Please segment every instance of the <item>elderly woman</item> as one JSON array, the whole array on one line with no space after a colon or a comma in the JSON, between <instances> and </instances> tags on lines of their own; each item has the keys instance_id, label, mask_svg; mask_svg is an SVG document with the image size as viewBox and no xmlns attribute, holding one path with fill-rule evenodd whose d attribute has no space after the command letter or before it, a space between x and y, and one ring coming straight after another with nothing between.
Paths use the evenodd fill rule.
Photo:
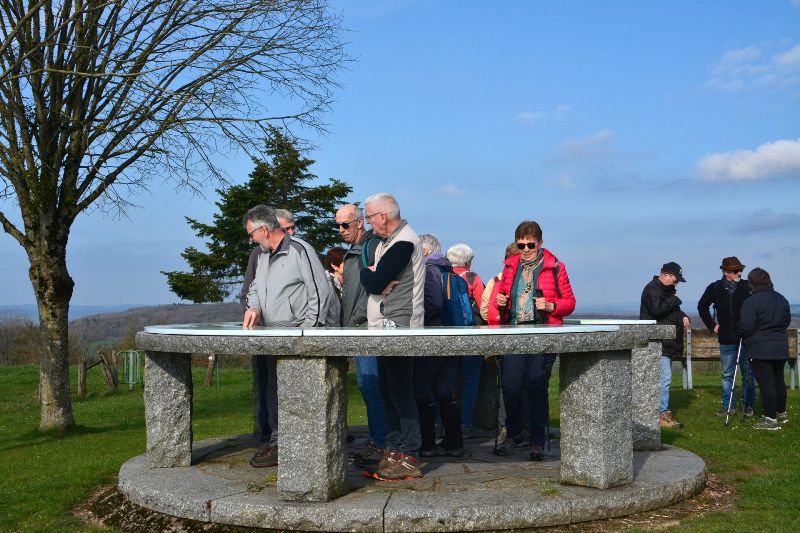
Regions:
<instances>
[{"instance_id":1,"label":"elderly woman","mask_svg":"<svg viewBox=\"0 0 800 533\"><path fill-rule=\"evenodd\" d=\"M459 407L455 393L459 360L453 357L424 356L414 358L414 395L419 413L421 442L420 457L443 456L461 458L464 454ZM450 261L441 254L441 247L438 238L430 234L423 234L420 238L426 265L424 297L424 326L443 326L443 272L453 271ZM444 428L444 435L440 448L435 443L435 424L437 403Z\"/></svg>"},{"instance_id":2,"label":"elderly woman","mask_svg":"<svg viewBox=\"0 0 800 533\"><path fill-rule=\"evenodd\" d=\"M524 221L515 229L515 241L520 253L506 259L500 287L496 300L500 311L501 322L505 324L563 324L563 318L573 312L576 302L565 267L553 253L543 247L543 235L540 225L533 221ZM502 386L506 412L507 436L494 452L499 455L508 454L515 447L524 444L524 433L522 415L522 390L523 380L527 380L530 422L529 445L530 460L539 461L544 459L545 428L548 420L548 396L549 382L556 354L532 354L528 355L504 355L502 363Z\"/></svg>"},{"instance_id":3,"label":"elderly woman","mask_svg":"<svg viewBox=\"0 0 800 533\"><path fill-rule=\"evenodd\" d=\"M739 331L746 347L751 367L760 391L764 413L761 419L753 424L753 428L774 431L781 429L781 424L788 422L786 407L787 394L784 379L784 369L789 356L788 337L786 331L791 321L790 307L787 299L775 290L768 272L760 268L755 268L748 275L752 296L746 300L742 306L740 314Z\"/></svg>"},{"instance_id":4,"label":"elderly woman","mask_svg":"<svg viewBox=\"0 0 800 533\"><path fill-rule=\"evenodd\" d=\"M474 430L474 416L483 362L483 357L478 355L465 355L460 358L461 362L462 383L461 398L462 405L461 416L462 431L465 438L482 436ZM474 251L466 244L455 244L447 250L447 258L453 266L453 272L464 278L467 283L470 302L477 325L483 324L479 309L485 287L479 275L471 270L472 261L474 257Z\"/></svg>"}]
</instances>

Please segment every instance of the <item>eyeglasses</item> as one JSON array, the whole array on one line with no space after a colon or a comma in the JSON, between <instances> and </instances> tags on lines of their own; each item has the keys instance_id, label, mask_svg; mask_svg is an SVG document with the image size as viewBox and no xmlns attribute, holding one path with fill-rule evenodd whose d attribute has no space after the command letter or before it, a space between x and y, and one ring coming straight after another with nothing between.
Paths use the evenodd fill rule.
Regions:
<instances>
[{"instance_id":1,"label":"eyeglasses","mask_svg":"<svg viewBox=\"0 0 800 533\"><path fill-rule=\"evenodd\" d=\"M248 233L248 238L251 240L255 232L261 229L267 227L264 225L260 225Z\"/></svg>"},{"instance_id":2,"label":"eyeglasses","mask_svg":"<svg viewBox=\"0 0 800 533\"><path fill-rule=\"evenodd\" d=\"M517 248L520 250L524 250L527 245L527 248L531 250L535 249L538 244L537 242L531 242L527 243L516 243Z\"/></svg>"},{"instance_id":3,"label":"eyeglasses","mask_svg":"<svg viewBox=\"0 0 800 533\"><path fill-rule=\"evenodd\" d=\"M293 223L292 225L282 226L281 227L282 230L286 232L296 230L296 227Z\"/></svg>"},{"instance_id":4,"label":"eyeglasses","mask_svg":"<svg viewBox=\"0 0 800 533\"><path fill-rule=\"evenodd\" d=\"M729 270L725 271L725 272L733 274L741 274L739 273L744 272L740 269L736 270Z\"/></svg>"},{"instance_id":5,"label":"eyeglasses","mask_svg":"<svg viewBox=\"0 0 800 533\"><path fill-rule=\"evenodd\" d=\"M365 218L368 222L372 217L379 215L386 214L388 213L378 212L380 213L367 214L365 217Z\"/></svg>"},{"instance_id":6,"label":"eyeglasses","mask_svg":"<svg viewBox=\"0 0 800 533\"><path fill-rule=\"evenodd\" d=\"M345 222L336 222L335 224L336 226L346 230L349 229L350 225L355 223L356 221L357 223L357 219L353 219L353 220Z\"/></svg>"}]
</instances>

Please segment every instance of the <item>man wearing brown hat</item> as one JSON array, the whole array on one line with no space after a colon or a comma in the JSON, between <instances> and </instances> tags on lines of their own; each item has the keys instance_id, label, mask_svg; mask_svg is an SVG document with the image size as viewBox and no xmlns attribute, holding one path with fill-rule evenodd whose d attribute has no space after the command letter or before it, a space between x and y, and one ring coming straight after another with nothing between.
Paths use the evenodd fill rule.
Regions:
<instances>
[{"instance_id":1,"label":"man wearing brown hat","mask_svg":"<svg viewBox=\"0 0 800 533\"><path fill-rule=\"evenodd\" d=\"M674 325L676 329L676 338L662 341L661 368L661 393L659 422L661 428L679 428L683 425L672 417L672 413L669 409L669 392L671 383L672 371L671 365L672 359L681 359L683 355L683 337L684 329L690 327L690 319L680 308L681 300L678 296L676 287L679 282L685 282L680 265L674 262L670 262L663 265L659 275L654 277L645 287L642 293L640 309L640 320L656 320L657 324L664 325Z\"/></svg>"},{"instance_id":2,"label":"man wearing brown hat","mask_svg":"<svg viewBox=\"0 0 800 533\"><path fill-rule=\"evenodd\" d=\"M722 387L721 408L716 414L722 416L735 414L736 399L731 396L731 390L735 385L733 381L738 352L739 364L742 378L742 400L744 404L744 415L748 417L753 416L753 405L755 397L755 384L753 375L750 369L745 347L742 345L739 354L740 340L738 329L740 311L744 302L750 295L749 283L741 278L745 266L734 256L723 258L720 268L723 274L721 279L709 284L698 303L698 311L704 323L709 330L717 333L720 346L720 356L722 371ZM710 306L714 308L713 317L709 310Z\"/></svg>"}]
</instances>

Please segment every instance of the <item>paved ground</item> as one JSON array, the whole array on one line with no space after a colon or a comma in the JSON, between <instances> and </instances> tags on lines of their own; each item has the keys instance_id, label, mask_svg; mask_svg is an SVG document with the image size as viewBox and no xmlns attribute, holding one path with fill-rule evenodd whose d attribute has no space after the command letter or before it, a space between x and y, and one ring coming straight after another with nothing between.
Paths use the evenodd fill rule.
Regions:
<instances>
[{"instance_id":1,"label":"paved ground","mask_svg":"<svg viewBox=\"0 0 800 533\"><path fill-rule=\"evenodd\" d=\"M634 483L625 487L603 490L559 485L558 440L552 440L551 459L543 462L530 462L524 446L505 458L492 455L493 434L484 438L467 440L468 455L462 459L436 458L423 464L424 479L386 483L362 477L361 470L351 465L348 471L349 493L333 502L321 503L287 503L277 499L275 486L277 467L254 469L247 464L256 444L249 436L195 442L193 467L153 470L146 468L144 456L133 458L121 467L119 489L134 503L161 512L192 519L274 529L341 531L458 531L512 529L561 524L632 514L677 502L702 490L706 480L705 465L699 457L678 448L668 447L658 452L636 452L634 460ZM352 443L355 448L364 441L363 436Z\"/></svg>"}]
</instances>

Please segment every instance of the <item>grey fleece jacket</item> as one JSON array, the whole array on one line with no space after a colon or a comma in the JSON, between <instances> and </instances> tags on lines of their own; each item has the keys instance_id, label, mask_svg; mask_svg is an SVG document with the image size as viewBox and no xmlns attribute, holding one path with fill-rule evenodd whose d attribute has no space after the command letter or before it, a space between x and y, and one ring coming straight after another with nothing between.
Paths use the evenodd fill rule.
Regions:
<instances>
[{"instance_id":1,"label":"grey fleece jacket","mask_svg":"<svg viewBox=\"0 0 800 533\"><path fill-rule=\"evenodd\" d=\"M264 325L280 327L312 327L325 325L326 316L332 294L331 287L321 263L312 247L301 239L287 235L273 253L263 253L259 256L254 279L249 288L247 299L248 308L260 308Z\"/></svg>"},{"instance_id":2,"label":"grey fleece jacket","mask_svg":"<svg viewBox=\"0 0 800 533\"><path fill-rule=\"evenodd\" d=\"M358 327L367 323L367 301L368 295L360 279L360 272L365 262L367 266L374 265L375 249L380 241L369 229L358 242L352 245L345 255L342 290L343 326L350 327ZM363 249L365 244L367 249Z\"/></svg>"}]
</instances>

